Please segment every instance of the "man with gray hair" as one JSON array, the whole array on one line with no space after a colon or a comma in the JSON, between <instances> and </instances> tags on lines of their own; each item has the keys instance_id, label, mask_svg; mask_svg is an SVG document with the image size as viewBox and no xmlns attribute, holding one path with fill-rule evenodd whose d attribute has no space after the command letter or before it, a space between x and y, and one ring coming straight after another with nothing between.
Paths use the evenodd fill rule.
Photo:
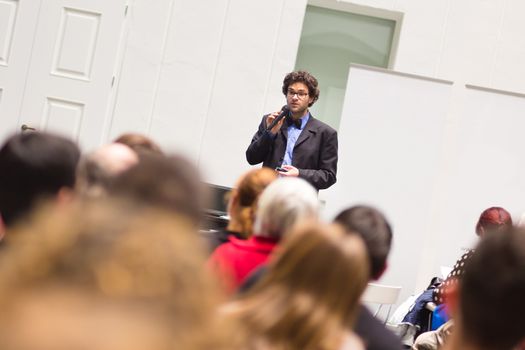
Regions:
<instances>
[{"instance_id":1,"label":"man with gray hair","mask_svg":"<svg viewBox=\"0 0 525 350\"><path fill-rule=\"evenodd\" d=\"M213 253L208 262L210 266L219 276L228 290L233 291L240 286L246 277L258 267L265 263L282 237L298 223L305 220L316 220L318 215L319 203L316 190L305 180L298 178L282 178L275 181L264 190L259 200L254 227L253 236L246 240L231 237L229 242L218 247Z\"/></svg>"}]
</instances>

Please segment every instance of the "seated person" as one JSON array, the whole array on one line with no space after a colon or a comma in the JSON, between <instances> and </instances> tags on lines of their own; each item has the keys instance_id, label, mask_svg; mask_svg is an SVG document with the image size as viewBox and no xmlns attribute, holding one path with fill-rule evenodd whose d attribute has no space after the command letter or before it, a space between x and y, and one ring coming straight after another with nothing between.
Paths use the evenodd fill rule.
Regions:
<instances>
[{"instance_id":1,"label":"seated person","mask_svg":"<svg viewBox=\"0 0 525 350\"><path fill-rule=\"evenodd\" d=\"M259 200L253 234L248 240L243 240L233 237L226 243L219 246L212 254L208 262L209 266L217 275L227 290L234 291L253 270L267 261L270 255L283 236L298 223L308 219L313 220L317 218L319 207L317 192L308 182L299 178L281 178L271 183L263 192Z\"/></svg>"},{"instance_id":2,"label":"seated person","mask_svg":"<svg viewBox=\"0 0 525 350\"><path fill-rule=\"evenodd\" d=\"M465 265L463 276L456 289L451 291L447 302L455 322L454 330L446 342L444 349L449 350L485 350L522 349L525 344L525 305L522 301L525 290L525 231L520 228L514 228L500 235L488 235L481 240L474 253Z\"/></svg>"},{"instance_id":3,"label":"seated person","mask_svg":"<svg viewBox=\"0 0 525 350\"><path fill-rule=\"evenodd\" d=\"M117 176L131 167L138 163L139 159L136 153L126 145L117 143L105 145L90 153L86 156L81 158L77 169L76 190L80 196L95 197L105 195L112 184L112 180Z\"/></svg>"},{"instance_id":4,"label":"seated person","mask_svg":"<svg viewBox=\"0 0 525 350\"><path fill-rule=\"evenodd\" d=\"M229 350L230 329L224 321L216 322L216 309L223 298L217 287L202 268L206 253L198 249L199 243L192 226L180 218L166 211L144 210L135 207L131 202L115 203L107 199L91 200L77 202L58 211L50 207L43 208L21 226L15 227L13 235L8 235L9 249L3 250L0 259L0 349L46 350L134 350L157 349Z\"/></svg>"},{"instance_id":5,"label":"seated person","mask_svg":"<svg viewBox=\"0 0 525 350\"><path fill-rule=\"evenodd\" d=\"M5 224L6 231L13 227L16 223L22 220L42 201L48 200L57 204L69 202L72 197L75 183L75 172L80 156L80 151L77 145L71 141L63 137L45 133L33 132L14 135L8 139L0 149L0 223Z\"/></svg>"},{"instance_id":6,"label":"seated person","mask_svg":"<svg viewBox=\"0 0 525 350\"><path fill-rule=\"evenodd\" d=\"M476 225L476 234L481 238L487 234L494 232L504 231L511 227L512 227L512 219L510 214L504 209L500 207L490 207L482 212ZM458 280L460 280L463 274L464 266L473 254L474 250L470 249L458 259L453 269L449 274L446 279L441 285L434 289L432 298L435 304L439 305L443 303L446 297L447 292L450 287L456 284Z\"/></svg>"},{"instance_id":7,"label":"seated person","mask_svg":"<svg viewBox=\"0 0 525 350\"><path fill-rule=\"evenodd\" d=\"M361 205L349 208L344 210L335 217L334 222L341 225L347 234L356 235L360 236L363 240L368 254L368 260L370 267L369 281L378 280L387 268L387 258L390 251L392 239L392 231L390 225L382 213L376 209L371 207ZM359 311L355 325L354 330L363 342L366 350L398 350L402 347L400 339L386 328L364 305L360 305ZM246 292L252 288L267 272L267 267L263 266L250 275L240 289L241 292Z\"/></svg>"},{"instance_id":8,"label":"seated person","mask_svg":"<svg viewBox=\"0 0 525 350\"><path fill-rule=\"evenodd\" d=\"M369 281L374 281L379 279L383 274L387 267L387 258L390 251L392 240L392 230L390 225L384 215L376 209L368 206L359 205L344 210L335 217L334 222L342 225L347 232L359 235L363 240L368 253L368 257L370 269ZM401 342L399 338L385 327L364 305L360 305L359 313L357 319L354 330L362 339L367 350L397 350L401 349Z\"/></svg>"},{"instance_id":9,"label":"seated person","mask_svg":"<svg viewBox=\"0 0 525 350\"><path fill-rule=\"evenodd\" d=\"M279 176L275 171L268 168L261 168L259 169L254 169L241 176L236 185L230 193L227 210L228 210L229 221L225 231L220 231L209 237L212 251L222 244L228 242L230 236L242 239L246 239L252 236L256 210L258 201L260 195L267 186Z\"/></svg>"},{"instance_id":10,"label":"seated person","mask_svg":"<svg viewBox=\"0 0 525 350\"><path fill-rule=\"evenodd\" d=\"M366 249L360 237L355 234L346 234L341 227L336 225L324 226L317 224L304 225L292 232L268 265L268 271L254 288L222 309L223 313L239 322L239 337L244 344L243 349L263 349L267 350L288 349L359 350L363 348L359 338L346 327L354 323L359 309L361 295L367 284L369 274Z\"/></svg>"},{"instance_id":11,"label":"seated person","mask_svg":"<svg viewBox=\"0 0 525 350\"><path fill-rule=\"evenodd\" d=\"M143 154L148 154L152 153L162 155L163 153L160 147L151 139L146 136L139 133L124 133L114 140L114 143L122 144L128 146L140 156Z\"/></svg>"}]
</instances>

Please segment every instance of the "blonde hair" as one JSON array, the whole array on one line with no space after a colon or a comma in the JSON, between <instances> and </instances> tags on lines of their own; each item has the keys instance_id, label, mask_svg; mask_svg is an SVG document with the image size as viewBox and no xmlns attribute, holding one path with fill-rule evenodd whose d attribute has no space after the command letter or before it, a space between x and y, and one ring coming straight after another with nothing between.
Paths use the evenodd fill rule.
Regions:
<instances>
[{"instance_id":1,"label":"blonde hair","mask_svg":"<svg viewBox=\"0 0 525 350\"><path fill-rule=\"evenodd\" d=\"M22 322L12 324L11 319L19 317L27 298L36 302L41 294L55 300L57 295L71 296L64 305L57 303L57 311L45 306L36 314L52 319L58 315L66 315L72 322L63 322L78 331L70 333L58 328L48 327L52 334L45 338L58 348L63 339L71 341L71 335L80 334L81 325L102 323L115 318L134 327L143 324L155 324L150 329L162 343L161 347L150 346L157 349L170 349L181 348L195 350L215 348L224 349L223 334L227 334L222 323L220 331L214 312L216 307L222 300L215 285L202 268L206 252L199 250L200 243L189 221L160 211L146 210L108 201L109 203L96 202L80 203L59 211L48 208L38 212L32 223L12 230L0 260L0 303L3 311L0 316L0 344L2 348L17 348L26 343L20 327L24 327ZM69 348L98 349L111 348L112 340L124 345L130 335L121 328L118 321L114 330L106 330L111 334L110 341L97 333L76 340ZM82 313L65 313L72 304L75 310L86 310ZM39 349L37 338L32 345L23 348ZM137 345L129 344L128 349L135 349ZM132 334L131 340L140 336ZM142 340L150 338L147 334ZM87 342L92 337L93 343Z\"/></svg>"},{"instance_id":2,"label":"blonde hair","mask_svg":"<svg viewBox=\"0 0 525 350\"><path fill-rule=\"evenodd\" d=\"M247 349L273 349L332 350L340 348L347 326L353 324L358 310L360 297L367 283L368 277L368 266L365 245L356 234L345 234L341 227L333 225L323 226L315 224L296 229L282 245L274 260L270 263L268 272L252 291L224 308L225 313L238 320L243 326L242 330L247 339Z\"/></svg>"},{"instance_id":3,"label":"blonde hair","mask_svg":"<svg viewBox=\"0 0 525 350\"><path fill-rule=\"evenodd\" d=\"M240 178L237 186L232 190L229 208L231 220L228 229L239 233L246 238L250 237L253 232L253 227L255 219L255 215L259 197L266 187L273 181L277 179L277 172L268 168L262 168L249 171Z\"/></svg>"}]
</instances>

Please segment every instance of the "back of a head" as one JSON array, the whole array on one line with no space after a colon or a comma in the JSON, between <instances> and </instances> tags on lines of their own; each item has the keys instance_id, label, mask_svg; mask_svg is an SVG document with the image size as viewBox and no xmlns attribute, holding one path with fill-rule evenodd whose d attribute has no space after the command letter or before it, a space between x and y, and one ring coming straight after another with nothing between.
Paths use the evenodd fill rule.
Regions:
<instances>
[{"instance_id":1,"label":"back of a head","mask_svg":"<svg viewBox=\"0 0 525 350\"><path fill-rule=\"evenodd\" d=\"M112 143L103 146L82 158L77 169L77 177L76 188L78 193L89 196L96 196L104 194L110 186L113 178L128 169L139 161L137 154L130 148L124 144Z\"/></svg>"},{"instance_id":2,"label":"back of a head","mask_svg":"<svg viewBox=\"0 0 525 350\"><path fill-rule=\"evenodd\" d=\"M38 199L55 196L62 187L73 188L75 183L75 171L80 155L80 149L71 141L62 137L44 133L35 132L14 135L0 148L0 213L6 225L10 226L18 219L29 212Z\"/></svg>"},{"instance_id":3,"label":"back of a head","mask_svg":"<svg viewBox=\"0 0 525 350\"><path fill-rule=\"evenodd\" d=\"M241 177L237 185L232 191L231 198L236 201L236 205L233 207L229 205L231 220L238 223L240 233L250 236L252 234L255 215L259 197L266 187L272 182L277 179L277 174L274 170L264 167L251 170Z\"/></svg>"},{"instance_id":4,"label":"back of a head","mask_svg":"<svg viewBox=\"0 0 525 350\"><path fill-rule=\"evenodd\" d=\"M114 142L116 143L123 144L129 147L139 154L148 153L162 154L161 148L151 139L144 135L137 133L126 133L119 136Z\"/></svg>"},{"instance_id":5,"label":"back of a head","mask_svg":"<svg viewBox=\"0 0 525 350\"><path fill-rule=\"evenodd\" d=\"M460 285L460 297L459 306L461 323L460 327L464 330L463 337L470 343L481 349L512 349L519 342L525 339L525 305L522 301L525 291L525 230L515 228L497 235L488 235L481 240L474 253L465 266L465 272Z\"/></svg>"},{"instance_id":6,"label":"back of a head","mask_svg":"<svg viewBox=\"0 0 525 350\"><path fill-rule=\"evenodd\" d=\"M3 311L0 317L0 347L4 349L87 349L91 350L170 349L176 344L185 349L200 349L221 348L221 337L214 311L221 299L213 283L202 268L205 256L194 233L193 227L179 217L162 211L138 209L128 203L114 203L107 199L102 202L80 201L60 211L49 208L38 212L31 222L17 228L16 234L11 236L10 246L0 257L0 303Z\"/></svg>"},{"instance_id":7,"label":"back of a head","mask_svg":"<svg viewBox=\"0 0 525 350\"><path fill-rule=\"evenodd\" d=\"M376 279L380 277L386 265L386 261L391 248L392 238L392 232L391 227L384 215L376 209L368 206L360 205L346 209L337 215L333 221L340 224L348 231L360 235L365 243L369 257L371 278Z\"/></svg>"},{"instance_id":8,"label":"back of a head","mask_svg":"<svg viewBox=\"0 0 525 350\"><path fill-rule=\"evenodd\" d=\"M165 156L150 154L141 158L140 162L115 178L109 192L112 195L129 199L136 203L146 206L160 207L185 216L198 225L204 203L204 189L200 178L198 169L186 158L179 156Z\"/></svg>"},{"instance_id":9,"label":"back of a head","mask_svg":"<svg viewBox=\"0 0 525 350\"><path fill-rule=\"evenodd\" d=\"M360 237L345 233L341 227L336 225L323 226L315 224L300 227L292 231L271 262L267 273L257 285L237 302L232 303L231 311L237 315L246 328L249 337L260 338L273 345L268 349L340 349L340 337L346 330L346 324L353 324L358 310L360 297L367 284L368 278L368 270L366 249Z\"/></svg>"},{"instance_id":10,"label":"back of a head","mask_svg":"<svg viewBox=\"0 0 525 350\"><path fill-rule=\"evenodd\" d=\"M482 212L476 225L476 235L481 236L488 232L492 232L503 231L508 229L513 225L511 216L508 211L501 207L491 207L486 209Z\"/></svg>"},{"instance_id":11,"label":"back of a head","mask_svg":"<svg viewBox=\"0 0 525 350\"><path fill-rule=\"evenodd\" d=\"M316 190L305 180L298 178L280 178L268 186L260 196L259 200L254 229L254 235L259 236L270 237L278 239L297 224L306 219L314 220L318 217L319 203Z\"/></svg>"}]
</instances>

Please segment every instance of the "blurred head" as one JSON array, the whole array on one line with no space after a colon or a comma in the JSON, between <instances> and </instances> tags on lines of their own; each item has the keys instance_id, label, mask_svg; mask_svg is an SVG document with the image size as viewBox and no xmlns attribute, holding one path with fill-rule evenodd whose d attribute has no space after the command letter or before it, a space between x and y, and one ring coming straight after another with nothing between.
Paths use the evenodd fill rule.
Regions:
<instances>
[{"instance_id":1,"label":"blurred head","mask_svg":"<svg viewBox=\"0 0 525 350\"><path fill-rule=\"evenodd\" d=\"M114 202L82 202L69 207L64 211L46 210L38 213L31 225L17 228L17 234L9 237L10 243L0 257L0 347L4 349L48 350L69 349L103 350L156 349L202 349L221 348L221 337L214 315L214 309L221 300L214 285L204 273L202 266L204 258L192 228L186 221L166 212L141 210L139 215L132 206Z\"/></svg>"},{"instance_id":2,"label":"blurred head","mask_svg":"<svg viewBox=\"0 0 525 350\"><path fill-rule=\"evenodd\" d=\"M303 220L314 220L318 217L319 203L316 190L309 183L302 179L298 178L280 178L269 185L263 192L259 200L254 229L254 235L259 236L279 239L296 225Z\"/></svg>"},{"instance_id":3,"label":"blurred head","mask_svg":"<svg viewBox=\"0 0 525 350\"><path fill-rule=\"evenodd\" d=\"M151 154L142 156L140 162L115 178L109 192L113 196L121 197L146 207L159 207L184 216L196 225L200 222L202 208L204 207L204 190L198 169L189 161L185 158L180 156L171 156L167 157Z\"/></svg>"},{"instance_id":4,"label":"blurred head","mask_svg":"<svg viewBox=\"0 0 525 350\"><path fill-rule=\"evenodd\" d=\"M525 340L525 304L521 301L525 293L525 233L524 229L511 229L503 235L488 235L481 240L472 257L466 264L464 276L459 286L459 303L458 328L462 330L460 335L467 343L476 345L477 349L512 349L521 341Z\"/></svg>"},{"instance_id":5,"label":"blurred head","mask_svg":"<svg viewBox=\"0 0 525 350\"><path fill-rule=\"evenodd\" d=\"M76 189L79 194L90 196L98 196L106 193L112 182L113 178L136 164L139 160L137 154L130 148L123 144L114 143L105 145L81 159L77 171L77 176Z\"/></svg>"},{"instance_id":6,"label":"blurred head","mask_svg":"<svg viewBox=\"0 0 525 350\"><path fill-rule=\"evenodd\" d=\"M270 263L268 271L255 288L225 309L239 319L252 341L262 340L269 344L268 349L340 349L341 336L345 333L346 324L353 324L360 304L360 297L367 284L369 274L368 269L366 247L359 236L346 233L337 225L323 226L315 224L301 227L293 231L277 252L274 258Z\"/></svg>"},{"instance_id":7,"label":"blurred head","mask_svg":"<svg viewBox=\"0 0 525 350\"><path fill-rule=\"evenodd\" d=\"M476 234L481 237L488 232L495 232L507 230L508 228L512 227L512 219L510 214L504 209L500 207L491 207L484 210L481 214L477 224L476 225Z\"/></svg>"},{"instance_id":8,"label":"blurred head","mask_svg":"<svg viewBox=\"0 0 525 350\"><path fill-rule=\"evenodd\" d=\"M80 155L80 149L71 141L62 137L44 133L32 132L13 135L0 149L0 214L7 227L13 226L14 222L30 212L33 207L39 200L56 198L64 190L73 189L75 182L75 171Z\"/></svg>"},{"instance_id":9,"label":"blurred head","mask_svg":"<svg viewBox=\"0 0 525 350\"><path fill-rule=\"evenodd\" d=\"M349 208L338 214L334 221L343 226L346 230L359 235L363 240L366 246L369 258L370 266L371 279L379 279L386 268L387 258L390 251L392 239L392 232L391 227L385 217L381 212L374 208L367 206L360 205Z\"/></svg>"},{"instance_id":10,"label":"blurred head","mask_svg":"<svg viewBox=\"0 0 525 350\"><path fill-rule=\"evenodd\" d=\"M230 218L228 229L239 233L246 237L252 236L253 227L258 200L260 195L269 184L277 178L277 172L268 168L264 167L257 169L253 169L242 176L238 181L235 188L233 188L231 194L228 206L228 211Z\"/></svg>"},{"instance_id":11,"label":"blurred head","mask_svg":"<svg viewBox=\"0 0 525 350\"><path fill-rule=\"evenodd\" d=\"M146 153L153 153L161 155L163 153L158 145L152 140L144 135L137 133L126 133L119 136L114 142L117 143L126 145L139 154Z\"/></svg>"}]
</instances>

